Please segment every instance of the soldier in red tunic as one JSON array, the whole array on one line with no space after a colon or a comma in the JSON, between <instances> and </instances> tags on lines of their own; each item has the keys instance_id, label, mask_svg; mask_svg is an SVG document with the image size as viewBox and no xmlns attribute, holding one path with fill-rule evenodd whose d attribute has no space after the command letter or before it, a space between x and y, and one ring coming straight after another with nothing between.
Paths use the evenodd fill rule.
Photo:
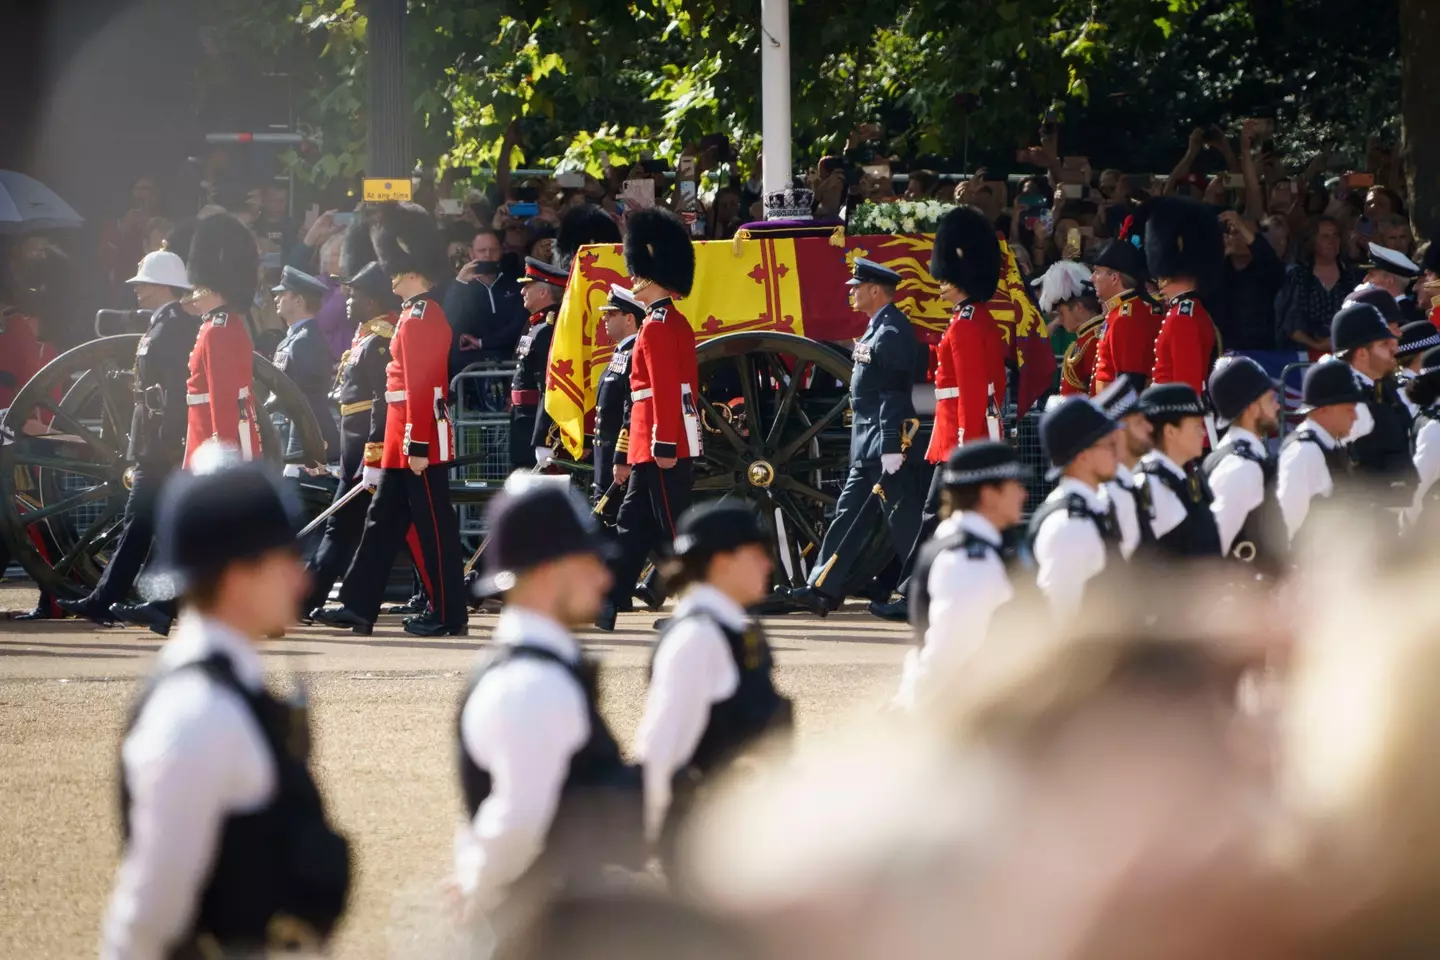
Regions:
<instances>
[{"instance_id":1,"label":"soldier in red tunic","mask_svg":"<svg viewBox=\"0 0 1440 960\"><path fill-rule=\"evenodd\" d=\"M258 277L258 252L254 237L242 223L226 213L204 218L198 223L187 264L188 276L192 286L191 305L202 313L202 321L190 358L186 394L188 425L183 467L189 468L200 445L211 439L238 449L245 460L257 460L261 454L252 383L253 345L248 326L248 308L253 301Z\"/></svg>"},{"instance_id":2,"label":"soldier in red tunic","mask_svg":"<svg viewBox=\"0 0 1440 960\"><path fill-rule=\"evenodd\" d=\"M674 541L676 520L690 504L693 460L702 454L697 401L699 395L695 335L689 321L676 307L675 298L689 295L694 279L695 257L687 229L675 214L659 209L639 211L629 218L624 250L627 270L634 279L632 293L647 309L631 357L631 405L629 410L627 463L615 467L615 478L627 486L616 520L618 556L611 567L614 579L609 600L596 622L601 629L613 630L617 610L627 605L650 552Z\"/></svg>"},{"instance_id":3,"label":"soldier in red tunic","mask_svg":"<svg viewBox=\"0 0 1440 960\"><path fill-rule=\"evenodd\" d=\"M435 293L448 272L444 244L431 218L418 206L389 204L376 210L372 233L376 254L396 293L405 299L391 344L384 397L388 407L378 483L369 506L361 542L339 591L340 606L315 609L312 619L368 636L378 615L386 580L412 521L422 560L422 574L433 611L406 620L404 630L418 636L466 635L468 613L462 578L458 526L449 498L448 464L454 457L454 439L448 404L448 362L452 331Z\"/></svg>"},{"instance_id":4,"label":"soldier in red tunic","mask_svg":"<svg viewBox=\"0 0 1440 960\"><path fill-rule=\"evenodd\" d=\"M1202 203L1179 197L1162 197L1151 201L1144 231L1144 243L1148 272L1155 278L1167 308L1157 340L1152 380L1154 384L1184 383L1203 395L1212 363L1221 351L1214 322L1200 298L1201 291L1214 288L1223 264L1223 237L1215 213Z\"/></svg>"},{"instance_id":5,"label":"soldier in red tunic","mask_svg":"<svg viewBox=\"0 0 1440 960\"><path fill-rule=\"evenodd\" d=\"M1002 267L999 241L993 226L976 208L966 206L949 211L938 223L929 270L940 283L940 295L956 309L938 347L935 381L936 410L925 460L935 466L923 512L920 533L902 568L898 601L869 604L870 612L887 620L907 619L909 577L920 552L938 527L943 464L956 446L977 440L998 439L1002 436L999 407L1005 395L1004 342L986 303L995 295Z\"/></svg>"},{"instance_id":6,"label":"soldier in red tunic","mask_svg":"<svg viewBox=\"0 0 1440 960\"><path fill-rule=\"evenodd\" d=\"M1142 285L1145 273L1144 254L1127 234L1103 247L1095 259L1092 281L1104 311L1104 321L1100 329L1091 393L1096 396L1123 374L1149 381L1155 362L1155 344L1164 314L1143 293Z\"/></svg>"}]
</instances>

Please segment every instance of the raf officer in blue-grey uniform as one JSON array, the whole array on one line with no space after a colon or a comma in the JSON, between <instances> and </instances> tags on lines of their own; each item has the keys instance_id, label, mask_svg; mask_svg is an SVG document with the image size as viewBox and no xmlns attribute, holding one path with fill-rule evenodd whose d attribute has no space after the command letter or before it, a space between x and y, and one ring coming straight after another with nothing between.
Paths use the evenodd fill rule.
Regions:
<instances>
[{"instance_id":1,"label":"raf officer in blue-grey uniform","mask_svg":"<svg viewBox=\"0 0 1440 960\"><path fill-rule=\"evenodd\" d=\"M920 345L907 315L894 303L901 274L867 259L857 257L849 283L853 305L871 318L866 330L854 345L851 390L853 425L849 473L839 499L835 517L827 532L806 586L790 592L794 603L823 616L840 605L851 570L866 544L864 536L849 536L851 529L863 524L871 509L880 509L889 524L894 549L901 557L908 555L920 527L920 504L912 489L915 479L902 470L915 416L911 392Z\"/></svg>"},{"instance_id":2,"label":"raf officer in blue-grey uniform","mask_svg":"<svg viewBox=\"0 0 1440 960\"><path fill-rule=\"evenodd\" d=\"M340 438L330 394L334 375L334 359L323 333L312 320L329 290L319 279L287 265L283 271L281 283L272 289L279 315L289 328L273 354L273 362L300 390L314 414L326 449L325 461L338 459L340 454ZM286 476L299 476L302 465L297 462L303 452L300 438L292 427L286 445ZM266 404L267 410L276 403L274 396Z\"/></svg>"},{"instance_id":3,"label":"raf officer in blue-grey uniform","mask_svg":"<svg viewBox=\"0 0 1440 960\"><path fill-rule=\"evenodd\" d=\"M594 502L602 517L612 522L622 497L611 495L604 508L599 504L607 495L618 469L627 477L629 440L627 427L630 402L630 357L646 309L627 288L612 283L609 300L600 309L608 338L616 345L597 389L595 414L594 469Z\"/></svg>"}]
</instances>

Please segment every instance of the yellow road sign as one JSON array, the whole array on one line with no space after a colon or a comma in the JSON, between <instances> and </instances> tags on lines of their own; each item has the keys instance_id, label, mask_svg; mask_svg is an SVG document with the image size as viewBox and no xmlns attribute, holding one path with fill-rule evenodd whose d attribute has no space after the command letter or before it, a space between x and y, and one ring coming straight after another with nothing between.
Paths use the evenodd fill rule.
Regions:
<instances>
[{"instance_id":1,"label":"yellow road sign","mask_svg":"<svg viewBox=\"0 0 1440 960\"><path fill-rule=\"evenodd\" d=\"M363 182L363 199L368 202L397 201L410 201L412 197L412 184L408 178L389 179L379 178L365 178Z\"/></svg>"}]
</instances>

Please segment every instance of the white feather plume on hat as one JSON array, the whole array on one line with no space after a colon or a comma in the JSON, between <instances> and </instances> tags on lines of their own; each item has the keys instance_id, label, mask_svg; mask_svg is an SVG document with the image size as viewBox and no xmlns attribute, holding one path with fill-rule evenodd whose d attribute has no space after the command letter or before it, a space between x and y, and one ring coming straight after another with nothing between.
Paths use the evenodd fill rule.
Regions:
<instances>
[{"instance_id":1,"label":"white feather plume on hat","mask_svg":"<svg viewBox=\"0 0 1440 960\"><path fill-rule=\"evenodd\" d=\"M1042 311L1049 314L1059 304L1085 295L1087 287L1091 286L1091 269L1083 264L1067 260L1061 260L1051 265L1041 278L1039 296L1039 305Z\"/></svg>"}]
</instances>

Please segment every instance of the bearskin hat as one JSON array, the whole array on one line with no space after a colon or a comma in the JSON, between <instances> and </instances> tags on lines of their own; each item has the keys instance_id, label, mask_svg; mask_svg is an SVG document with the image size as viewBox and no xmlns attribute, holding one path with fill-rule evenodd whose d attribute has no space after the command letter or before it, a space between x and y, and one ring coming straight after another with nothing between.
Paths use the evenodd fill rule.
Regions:
<instances>
[{"instance_id":1,"label":"bearskin hat","mask_svg":"<svg viewBox=\"0 0 1440 960\"><path fill-rule=\"evenodd\" d=\"M616 223L606 212L596 205L589 203L569 209L562 219L552 254L552 260L555 265L568 270L574 256L582 246L589 244L617 244L621 242L621 233Z\"/></svg>"},{"instance_id":2,"label":"bearskin hat","mask_svg":"<svg viewBox=\"0 0 1440 960\"><path fill-rule=\"evenodd\" d=\"M259 255L255 238L241 222L230 214L217 214L199 221L195 227L193 240L186 260L188 277L193 288L208 288L221 296L228 306L247 310L253 300L258 281Z\"/></svg>"},{"instance_id":3,"label":"bearskin hat","mask_svg":"<svg viewBox=\"0 0 1440 960\"><path fill-rule=\"evenodd\" d=\"M995 228L978 208L962 206L949 211L939 220L930 263L930 272L935 279L962 289L969 297L983 301L993 297L998 285L1001 268L1001 249Z\"/></svg>"},{"instance_id":4,"label":"bearskin hat","mask_svg":"<svg viewBox=\"0 0 1440 960\"><path fill-rule=\"evenodd\" d=\"M1096 255L1093 262L1093 267L1106 267L1128 277L1137 284L1142 283L1146 275L1145 271L1144 254L1141 248L1143 241L1135 242L1123 235L1122 237L1106 242Z\"/></svg>"},{"instance_id":5,"label":"bearskin hat","mask_svg":"<svg viewBox=\"0 0 1440 960\"><path fill-rule=\"evenodd\" d=\"M1422 272L1429 272L1440 275L1440 241L1433 240L1426 245L1425 253L1420 262ZM1433 231L1431 237L1436 236Z\"/></svg>"},{"instance_id":6,"label":"bearskin hat","mask_svg":"<svg viewBox=\"0 0 1440 960\"><path fill-rule=\"evenodd\" d=\"M1154 199L1147 204L1148 214L1144 227L1144 247L1148 274L1155 278L1194 277L1202 289L1211 287L1219 278L1224 258L1223 236L1215 210L1203 203L1186 198L1168 196Z\"/></svg>"},{"instance_id":7,"label":"bearskin hat","mask_svg":"<svg viewBox=\"0 0 1440 960\"><path fill-rule=\"evenodd\" d=\"M391 278L410 273L418 274L434 285L448 278L450 270L447 262L445 242L432 217L418 205L387 202L377 206L372 214L370 235L378 261L385 272Z\"/></svg>"},{"instance_id":8,"label":"bearskin hat","mask_svg":"<svg viewBox=\"0 0 1440 960\"><path fill-rule=\"evenodd\" d=\"M162 240L162 249L175 254L181 258L182 262L187 262L193 242L198 220L191 218L175 224Z\"/></svg>"},{"instance_id":9,"label":"bearskin hat","mask_svg":"<svg viewBox=\"0 0 1440 960\"><path fill-rule=\"evenodd\" d=\"M633 278L651 281L681 296L689 295L693 284L695 269L695 256L688 232L679 217L667 210L651 208L630 214L624 244L624 257L627 270Z\"/></svg>"},{"instance_id":10,"label":"bearskin hat","mask_svg":"<svg viewBox=\"0 0 1440 960\"><path fill-rule=\"evenodd\" d=\"M356 210L351 221L343 233L339 263L340 277L354 277L368 264L376 260L375 248L371 238L371 228L374 218L373 207L363 203Z\"/></svg>"}]
</instances>

